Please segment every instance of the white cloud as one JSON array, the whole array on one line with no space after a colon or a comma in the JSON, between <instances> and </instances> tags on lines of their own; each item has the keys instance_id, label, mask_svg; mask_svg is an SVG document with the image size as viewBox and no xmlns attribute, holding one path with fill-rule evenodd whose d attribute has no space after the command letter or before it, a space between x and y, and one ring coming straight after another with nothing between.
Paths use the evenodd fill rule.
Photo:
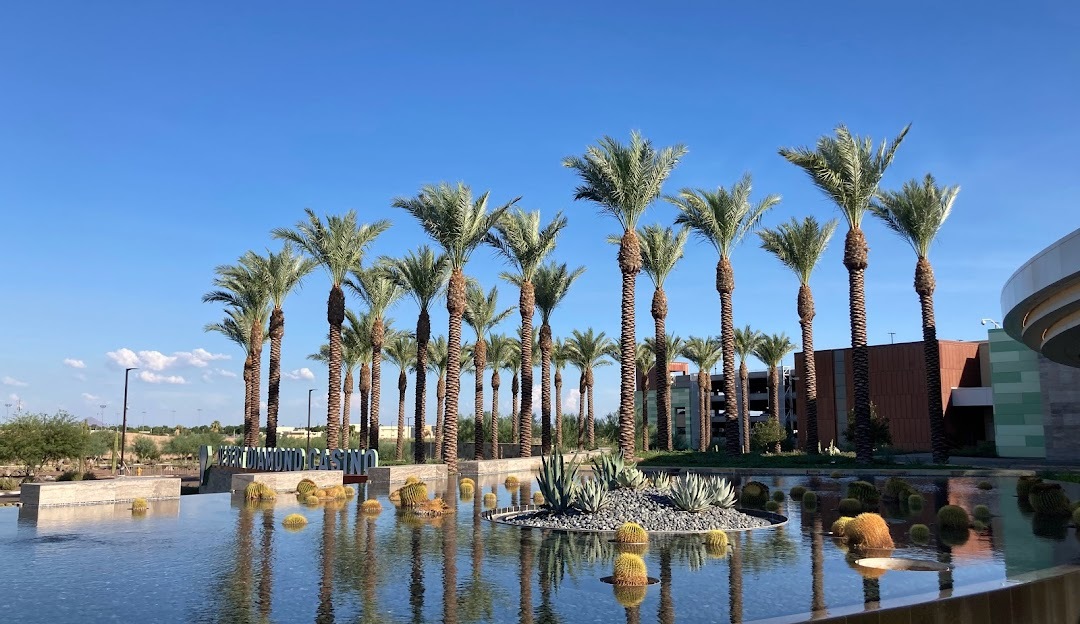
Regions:
<instances>
[{"instance_id":1,"label":"white cloud","mask_svg":"<svg viewBox=\"0 0 1080 624\"><path fill-rule=\"evenodd\" d=\"M190 352L177 352L173 355L180 363L201 368L207 367L209 362L213 361L230 359L230 356L223 354L215 354L201 348L197 348Z\"/></svg>"},{"instance_id":2,"label":"white cloud","mask_svg":"<svg viewBox=\"0 0 1080 624\"><path fill-rule=\"evenodd\" d=\"M230 359L227 354L215 354L201 348L197 348L192 351L179 351L169 355L156 350L141 350L137 352L127 348L122 348L115 351L107 352L106 356L114 363L124 368L135 367L159 372L178 367L185 366L203 368L207 367L209 362Z\"/></svg>"},{"instance_id":3,"label":"white cloud","mask_svg":"<svg viewBox=\"0 0 1080 624\"><path fill-rule=\"evenodd\" d=\"M313 372L306 367L304 367L288 372L283 372L282 376L288 379L295 380L312 380L315 378Z\"/></svg>"},{"instance_id":4,"label":"white cloud","mask_svg":"<svg viewBox=\"0 0 1080 624\"><path fill-rule=\"evenodd\" d=\"M115 363L124 368L137 367L140 363L138 355L130 349L122 348L116 351L106 353L106 356Z\"/></svg>"},{"instance_id":5,"label":"white cloud","mask_svg":"<svg viewBox=\"0 0 1080 624\"><path fill-rule=\"evenodd\" d=\"M580 407L579 400L580 402L580 393L578 389L571 389L566 395L563 402L563 406L564 412L570 412L577 414Z\"/></svg>"},{"instance_id":6,"label":"white cloud","mask_svg":"<svg viewBox=\"0 0 1080 624\"><path fill-rule=\"evenodd\" d=\"M78 369L82 369L86 368L86 364L82 360L71 358L67 358L63 360L64 364L72 368Z\"/></svg>"},{"instance_id":7,"label":"white cloud","mask_svg":"<svg viewBox=\"0 0 1080 624\"><path fill-rule=\"evenodd\" d=\"M89 403L96 404L100 404L101 400L99 396L84 392L81 395L84 400Z\"/></svg>"},{"instance_id":8,"label":"white cloud","mask_svg":"<svg viewBox=\"0 0 1080 624\"><path fill-rule=\"evenodd\" d=\"M15 393L12 393L8 395L8 400L13 403L16 403L21 401L21 399L19 395Z\"/></svg>"},{"instance_id":9,"label":"white cloud","mask_svg":"<svg viewBox=\"0 0 1080 624\"><path fill-rule=\"evenodd\" d=\"M174 384L178 385L187 383L184 377L176 375L162 375L148 371L142 371L138 374L138 378L145 382L155 384Z\"/></svg>"},{"instance_id":10,"label":"white cloud","mask_svg":"<svg viewBox=\"0 0 1080 624\"><path fill-rule=\"evenodd\" d=\"M4 376L0 381L3 385L7 386L18 387L25 387L29 385L28 383L8 376Z\"/></svg>"},{"instance_id":11,"label":"white cloud","mask_svg":"<svg viewBox=\"0 0 1080 624\"><path fill-rule=\"evenodd\" d=\"M223 369L216 369L215 372L218 376L229 378L235 378L238 376L235 372Z\"/></svg>"},{"instance_id":12,"label":"white cloud","mask_svg":"<svg viewBox=\"0 0 1080 624\"><path fill-rule=\"evenodd\" d=\"M77 380L84 381L88 380L87 379L86 375L82 373L75 373L74 376Z\"/></svg>"},{"instance_id":13,"label":"white cloud","mask_svg":"<svg viewBox=\"0 0 1080 624\"><path fill-rule=\"evenodd\" d=\"M218 377L231 379L237 377L237 373L224 369L219 368L215 369L207 370L201 375L202 381L209 383L213 383L214 379Z\"/></svg>"}]
</instances>

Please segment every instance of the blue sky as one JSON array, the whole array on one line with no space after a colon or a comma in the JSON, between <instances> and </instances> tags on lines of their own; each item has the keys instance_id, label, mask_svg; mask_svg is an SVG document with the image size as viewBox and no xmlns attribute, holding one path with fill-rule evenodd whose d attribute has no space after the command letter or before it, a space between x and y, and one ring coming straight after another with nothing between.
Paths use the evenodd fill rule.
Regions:
<instances>
[{"instance_id":1,"label":"blue sky","mask_svg":"<svg viewBox=\"0 0 1080 624\"><path fill-rule=\"evenodd\" d=\"M765 219L767 226L801 215L838 216L832 205L775 152L779 146L810 144L840 122L881 140L914 123L883 186L892 187L927 172L964 188L932 258L938 276L937 319L941 338L983 340L982 317L1000 318L999 288L1019 264L1075 226L1076 162L1080 9L1062 2L981 3L978 11L947 3L722 6L716 3L547 3L107 3L9 3L0 8L0 204L6 235L0 253L4 285L0 310L0 381L5 401L33 411L71 411L115 421L121 404L125 348L144 365L131 387L130 412L135 422L241 422L241 350L201 327L221 317L220 307L200 303L218 264L231 262L247 249L277 248L268 230L297 222L306 206L324 214L356 209L364 221L390 217L394 223L371 254L397 254L428 241L407 215L388 206L392 197L414 194L423 183L461 180L503 201L521 194L523 207L570 217L555 258L588 269L552 322L557 336L588 325L617 337L619 277L612 248L603 242L617 224L571 196L576 180L559 162L607 133L623 139L636 128L660 146L682 141L690 151L665 188L728 186L749 170L758 194L780 193L784 201ZM871 343L921 338L912 250L877 223L869 222L868 314ZM325 369L305 359L323 340L328 279L320 271L288 303L283 369L300 377L283 381L281 423L297 426L306 416L306 389L317 388L325 401ZM796 280L751 239L735 252L735 323L797 337ZM683 336L719 333L714 250L695 240L668 285L670 330ZM849 341L841 230L814 279L817 348L844 347ZM599 414L615 408L618 390L614 365L596 376ZM467 271L490 288L502 267L489 250L480 250ZM651 283L642 275L637 289L638 337L651 334ZM396 415L396 374L386 369L382 421ZM641 223L671 223L675 209L657 202ZM392 314L399 326L414 326L416 307L407 299ZM442 305L432 314L435 331L446 332ZM506 304L517 302L512 287L499 284Z\"/></svg>"}]
</instances>

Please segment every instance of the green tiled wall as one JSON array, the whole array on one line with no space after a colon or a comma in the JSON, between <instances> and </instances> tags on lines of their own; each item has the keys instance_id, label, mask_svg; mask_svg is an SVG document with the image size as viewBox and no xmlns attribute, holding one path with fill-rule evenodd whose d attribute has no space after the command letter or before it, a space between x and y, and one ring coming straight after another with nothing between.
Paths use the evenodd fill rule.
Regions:
<instances>
[{"instance_id":1,"label":"green tiled wall","mask_svg":"<svg viewBox=\"0 0 1080 624\"><path fill-rule=\"evenodd\" d=\"M673 431L673 442L677 448L690 448L692 443L696 442L696 434L691 440L691 431L696 427L697 409L696 401L691 402L690 392L689 388L681 388L671 387L671 400ZM648 395L648 406L650 423L651 427L656 428L657 419L656 394L654 390L649 390ZM641 411L641 391L635 391L635 409L640 415ZM676 412L679 407L686 408L686 416L678 416ZM685 426L686 434L680 437L677 433L679 426ZM679 420L685 420L685 425L680 425ZM693 419L693 426L690 420Z\"/></svg>"},{"instance_id":2,"label":"green tiled wall","mask_svg":"<svg viewBox=\"0 0 1080 624\"><path fill-rule=\"evenodd\" d=\"M1040 381L1038 354L1019 342L1012 339L1001 328L989 331L989 352L994 409L994 422L997 451L1001 457L1045 457L1043 410Z\"/></svg>"}]
</instances>

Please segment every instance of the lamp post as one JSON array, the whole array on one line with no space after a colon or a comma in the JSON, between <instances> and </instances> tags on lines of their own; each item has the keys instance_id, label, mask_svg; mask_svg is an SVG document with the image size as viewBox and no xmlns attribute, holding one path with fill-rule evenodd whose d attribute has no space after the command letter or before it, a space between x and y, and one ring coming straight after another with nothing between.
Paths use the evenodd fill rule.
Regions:
<instances>
[{"instance_id":1,"label":"lamp post","mask_svg":"<svg viewBox=\"0 0 1080 624\"><path fill-rule=\"evenodd\" d=\"M308 394L307 426L307 449L305 459L305 464L310 454L311 430L311 408L312 394L316 389L309 389Z\"/></svg>"},{"instance_id":2,"label":"lamp post","mask_svg":"<svg viewBox=\"0 0 1080 624\"><path fill-rule=\"evenodd\" d=\"M120 472L122 476L126 474L125 452L126 444L126 423L129 374L131 370L136 370L137 367L125 368L125 378L123 406L122 427L120 455Z\"/></svg>"},{"instance_id":3,"label":"lamp post","mask_svg":"<svg viewBox=\"0 0 1080 624\"><path fill-rule=\"evenodd\" d=\"M993 319L987 318L982 318L981 321L981 325L986 326L988 323L993 325L994 329L1001 329L1001 324Z\"/></svg>"}]
</instances>

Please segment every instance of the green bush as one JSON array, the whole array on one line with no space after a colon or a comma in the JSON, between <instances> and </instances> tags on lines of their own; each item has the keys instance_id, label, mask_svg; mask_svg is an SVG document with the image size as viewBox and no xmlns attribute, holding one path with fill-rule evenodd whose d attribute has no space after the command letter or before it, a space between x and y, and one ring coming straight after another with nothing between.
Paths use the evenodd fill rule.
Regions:
<instances>
[{"instance_id":1,"label":"green bush","mask_svg":"<svg viewBox=\"0 0 1080 624\"><path fill-rule=\"evenodd\" d=\"M962 529L966 531L970 524L970 518L966 510L959 506L953 505L946 505L938 510L937 517L939 529L943 530L958 530Z\"/></svg>"},{"instance_id":2,"label":"green bush","mask_svg":"<svg viewBox=\"0 0 1080 624\"><path fill-rule=\"evenodd\" d=\"M816 493L812 491L805 491L801 497L803 506L809 509L812 509L816 507L818 501Z\"/></svg>"},{"instance_id":3,"label":"green bush","mask_svg":"<svg viewBox=\"0 0 1080 624\"><path fill-rule=\"evenodd\" d=\"M786 498L785 494L781 490L777 490L772 493L772 500L778 503L784 502Z\"/></svg>"},{"instance_id":4,"label":"green bush","mask_svg":"<svg viewBox=\"0 0 1080 624\"><path fill-rule=\"evenodd\" d=\"M1022 476L1018 478L1016 485L1016 491L1017 497L1022 501L1023 505L1028 503L1028 495L1035 484L1043 482L1041 478L1033 476Z\"/></svg>"},{"instance_id":5,"label":"green bush","mask_svg":"<svg viewBox=\"0 0 1080 624\"><path fill-rule=\"evenodd\" d=\"M154 440L145 436L137 436L128 448L128 450L135 455L140 463L152 463L160 459L161 455L161 451Z\"/></svg>"},{"instance_id":6,"label":"green bush","mask_svg":"<svg viewBox=\"0 0 1080 624\"><path fill-rule=\"evenodd\" d=\"M870 403L870 420L871 442L874 449L892 445L892 441L888 418L879 415L875 403ZM852 443L857 439L856 432L856 420L854 407L849 412L845 435L847 440Z\"/></svg>"},{"instance_id":7,"label":"green bush","mask_svg":"<svg viewBox=\"0 0 1080 624\"><path fill-rule=\"evenodd\" d=\"M769 499L769 487L758 481L751 481L743 486L740 499L741 506L763 508Z\"/></svg>"},{"instance_id":8,"label":"green bush","mask_svg":"<svg viewBox=\"0 0 1080 624\"><path fill-rule=\"evenodd\" d=\"M753 425L751 429L751 445L754 450L758 452L772 452L776 445L787 438L787 433L785 429L778 421L768 418L763 422Z\"/></svg>"},{"instance_id":9,"label":"green bush","mask_svg":"<svg viewBox=\"0 0 1080 624\"><path fill-rule=\"evenodd\" d=\"M972 509L972 514L976 519L984 521L984 522L990 518L991 518L991 513L989 509L986 505L977 505Z\"/></svg>"},{"instance_id":10,"label":"green bush","mask_svg":"<svg viewBox=\"0 0 1080 624\"><path fill-rule=\"evenodd\" d=\"M896 477L889 477L886 481L884 488L884 495L887 500L894 500L901 501L906 499L912 494L916 492L915 488L903 479Z\"/></svg>"},{"instance_id":11,"label":"green bush","mask_svg":"<svg viewBox=\"0 0 1080 624\"><path fill-rule=\"evenodd\" d=\"M75 471L66 471L57 477L56 481L81 481L83 477L82 473Z\"/></svg>"},{"instance_id":12,"label":"green bush","mask_svg":"<svg viewBox=\"0 0 1080 624\"><path fill-rule=\"evenodd\" d=\"M909 535L913 542L917 544L925 544L929 542L930 536L930 529L924 524L913 524L909 530Z\"/></svg>"},{"instance_id":13,"label":"green bush","mask_svg":"<svg viewBox=\"0 0 1080 624\"><path fill-rule=\"evenodd\" d=\"M1047 516L1069 517L1070 513L1070 501L1059 484L1053 483L1037 483L1032 486L1028 495L1028 501L1035 513Z\"/></svg>"},{"instance_id":14,"label":"green bush","mask_svg":"<svg viewBox=\"0 0 1080 624\"><path fill-rule=\"evenodd\" d=\"M838 509L842 516L855 516L862 512L863 508L862 504L858 499L852 498L844 498L839 501Z\"/></svg>"},{"instance_id":15,"label":"green bush","mask_svg":"<svg viewBox=\"0 0 1080 624\"><path fill-rule=\"evenodd\" d=\"M780 506L778 502L774 500L771 500L767 502L765 507L767 511L773 512L777 512L780 510Z\"/></svg>"},{"instance_id":16,"label":"green bush","mask_svg":"<svg viewBox=\"0 0 1080 624\"><path fill-rule=\"evenodd\" d=\"M912 494L908 497L907 502L908 506L911 511L918 511L922 509L924 500L921 494Z\"/></svg>"},{"instance_id":17,"label":"green bush","mask_svg":"<svg viewBox=\"0 0 1080 624\"><path fill-rule=\"evenodd\" d=\"M21 467L24 474L31 479L47 463L52 463L67 459L77 459L83 457L89 441L89 433L85 426L68 413L62 411L54 415L27 413L12 417L9 421L0 425L0 464L15 464Z\"/></svg>"},{"instance_id":18,"label":"green bush","mask_svg":"<svg viewBox=\"0 0 1080 624\"><path fill-rule=\"evenodd\" d=\"M20 488L20 484L18 480L14 478L8 477L0 478L0 491L18 490Z\"/></svg>"}]
</instances>

